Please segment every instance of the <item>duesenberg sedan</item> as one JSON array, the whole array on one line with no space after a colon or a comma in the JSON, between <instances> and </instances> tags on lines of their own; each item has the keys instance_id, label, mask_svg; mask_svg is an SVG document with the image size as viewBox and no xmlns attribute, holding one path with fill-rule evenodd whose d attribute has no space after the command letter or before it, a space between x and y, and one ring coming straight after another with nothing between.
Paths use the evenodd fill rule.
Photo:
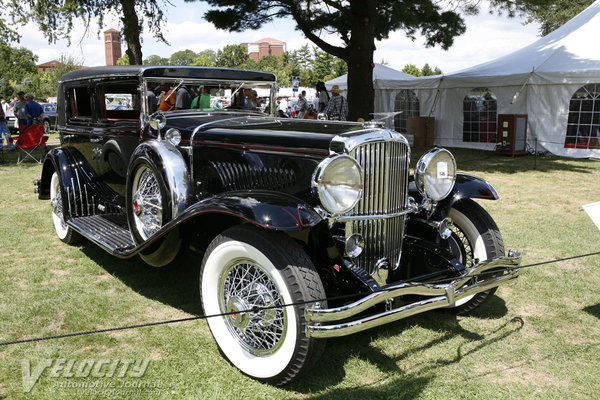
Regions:
<instances>
[{"instance_id":1,"label":"duesenberg sedan","mask_svg":"<svg viewBox=\"0 0 600 400\"><path fill-rule=\"evenodd\" d=\"M59 80L57 126L63 144L48 153L37 186L40 198L50 199L52 220L59 239L70 244L86 238L120 259L138 256L155 268L172 264L178 252L192 246L205 254L198 261L202 305L211 331L225 357L248 376L275 384L285 384L313 365L323 351L326 338L348 335L432 309L447 308L463 314L481 305L502 283L518 276L519 252L505 251L498 227L476 200L496 200L500 196L487 181L457 172L455 159L447 149L435 148L424 154L410 173L410 146L404 136L375 122L366 123L276 118L276 77L271 73L220 68L155 66L90 67L67 73Z\"/></svg>"}]
</instances>

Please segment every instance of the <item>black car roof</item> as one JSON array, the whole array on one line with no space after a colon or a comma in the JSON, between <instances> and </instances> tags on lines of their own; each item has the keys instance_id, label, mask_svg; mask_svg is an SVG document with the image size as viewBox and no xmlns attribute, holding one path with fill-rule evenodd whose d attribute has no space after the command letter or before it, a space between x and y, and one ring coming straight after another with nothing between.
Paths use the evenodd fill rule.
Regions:
<instances>
[{"instance_id":1,"label":"black car roof","mask_svg":"<svg viewBox=\"0 0 600 400\"><path fill-rule=\"evenodd\" d=\"M63 75L60 79L61 83L78 80L96 78L106 78L122 76L165 77L179 78L241 80L275 82L275 75L268 72L252 70L215 67L173 66L149 66L127 65L125 66L108 66L84 68L69 72Z\"/></svg>"}]
</instances>

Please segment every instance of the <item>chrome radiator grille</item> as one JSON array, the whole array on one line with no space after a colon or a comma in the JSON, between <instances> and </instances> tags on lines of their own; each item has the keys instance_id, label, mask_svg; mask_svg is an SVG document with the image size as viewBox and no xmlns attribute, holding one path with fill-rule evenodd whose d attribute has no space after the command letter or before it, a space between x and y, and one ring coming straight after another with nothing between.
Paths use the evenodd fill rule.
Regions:
<instances>
[{"instance_id":1,"label":"chrome radiator grille","mask_svg":"<svg viewBox=\"0 0 600 400\"><path fill-rule=\"evenodd\" d=\"M409 166L409 148L405 143L397 141L381 141L363 144L353 149L350 154L362 166L364 173L364 190L362 198L349 215L356 216L363 216L367 218L346 222L346 234L360 233L365 241L365 248L356 261L358 265L369 273L373 274L376 263L383 258L387 259L390 268L395 268L401 253L405 219L405 215L390 217L391 214L398 213L406 209Z\"/></svg>"}]
</instances>

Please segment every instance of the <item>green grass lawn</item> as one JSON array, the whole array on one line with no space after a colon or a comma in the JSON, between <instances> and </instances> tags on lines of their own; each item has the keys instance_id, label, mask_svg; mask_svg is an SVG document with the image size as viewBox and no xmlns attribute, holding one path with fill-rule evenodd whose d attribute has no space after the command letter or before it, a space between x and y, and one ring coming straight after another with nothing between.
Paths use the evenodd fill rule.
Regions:
<instances>
[{"instance_id":1,"label":"green grass lawn","mask_svg":"<svg viewBox=\"0 0 600 400\"><path fill-rule=\"evenodd\" d=\"M351 336L330 340L322 358L310 372L288 386L277 388L246 378L221 356L204 321L198 321L0 347L0 397L8 399L108 398L297 399L584 399L597 398L600 388L600 257L590 257L523 270L520 278L500 288L495 296L472 315L459 317L438 310ZM40 176L40 165L29 163L15 165L12 153L0 168L0 341L11 340L201 315L197 280L200 260L195 254L187 254L185 266L159 269L146 266L140 259L118 260L88 242L73 247L62 243L55 235L50 216L50 204L34 196L32 181ZM505 247L523 251L523 264L600 251L600 233L580 206L600 200L600 162L557 158L507 157L481 152L455 150L460 171L483 177L495 186L502 198L495 202L479 202L492 214L504 235ZM66 378L62 372L46 370L28 394L23 391L23 363L34 369L43 360L65 359L82 366L85 360L150 360L142 378L94 376ZM106 386L138 385L129 391L100 392ZM93 386L92 397L68 385Z\"/></svg>"}]
</instances>

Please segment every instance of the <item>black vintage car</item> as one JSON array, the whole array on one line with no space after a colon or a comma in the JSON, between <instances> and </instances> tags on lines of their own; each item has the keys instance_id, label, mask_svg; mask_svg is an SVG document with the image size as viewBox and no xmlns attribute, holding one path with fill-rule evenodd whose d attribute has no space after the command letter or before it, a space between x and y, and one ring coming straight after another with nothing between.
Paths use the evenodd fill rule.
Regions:
<instances>
[{"instance_id":1,"label":"black vintage car","mask_svg":"<svg viewBox=\"0 0 600 400\"><path fill-rule=\"evenodd\" d=\"M58 99L58 127L64 143L46 156L40 180L36 182L40 198L51 200L51 215L60 240L72 244L85 237L120 259L138 256L155 268L172 263L179 251L190 246L204 251L203 260L199 259L201 300L206 315L221 315L208 319L208 325L223 354L246 375L275 384L284 384L314 364L324 348L325 338L347 335L432 309L448 308L460 313L471 311L492 295L499 284L518 276L519 252L505 252L499 229L485 210L472 199L498 200L497 191L484 180L457 172L454 157L446 149L434 148L420 158L412 175L409 170L410 148L404 136L375 123L280 119L274 117L275 75L258 71L195 67L122 66L80 69L66 74L60 79ZM268 104L258 104L256 98L270 98Z\"/></svg>"}]
</instances>

